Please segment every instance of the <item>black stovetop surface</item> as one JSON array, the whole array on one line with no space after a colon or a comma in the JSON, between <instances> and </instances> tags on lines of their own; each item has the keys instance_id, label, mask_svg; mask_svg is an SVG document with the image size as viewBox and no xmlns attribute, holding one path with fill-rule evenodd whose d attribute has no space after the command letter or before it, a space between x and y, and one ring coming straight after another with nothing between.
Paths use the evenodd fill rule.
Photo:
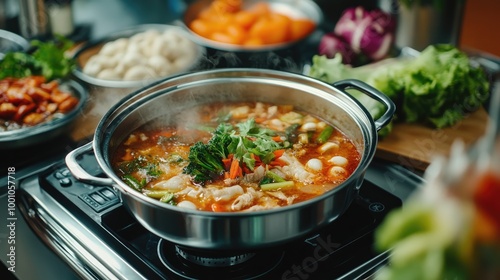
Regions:
<instances>
[{"instance_id":1,"label":"black stovetop surface","mask_svg":"<svg viewBox=\"0 0 500 280\"><path fill-rule=\"evenodd\" d=\"M280 246L248 252L204 252L200 253L203 260L216 261L221 257L243 257L249 260L226 267L209 267L186 259L177 251L178 247L148 231L140 225L121 203L117 191L110 187L97 187L82 183L73 178L62 160L38 176L41 188L47 192L103 240L125 260L149 279L204 279L215 275L219 279L336 279L341 278L352 279L362 274L369 274L385 259L385 255L374 250L374 230L389 211L402 205L402 200L368 180L364 181L358 196L343 215L328 225L302 238ZM80 164L90 173L97 176L103 174L91 153L80 160Z\"/></svg>"}]
</instances>

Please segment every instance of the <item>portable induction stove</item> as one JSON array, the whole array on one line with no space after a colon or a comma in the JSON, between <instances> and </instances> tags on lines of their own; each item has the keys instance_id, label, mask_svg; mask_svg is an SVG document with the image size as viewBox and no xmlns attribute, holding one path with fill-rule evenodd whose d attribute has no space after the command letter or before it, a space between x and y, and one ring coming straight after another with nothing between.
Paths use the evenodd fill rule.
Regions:
<instances>
[{"instance_id":1,"label":"portable induction stove","mask_svg":"<svg viewBox=\"0 0 500 280\"><path fill-rule=\"evenodd\" d=\"M41 240L73 269L78 276L87 279L213 279L304 279L363 279L373 274L387 259L388 254L374 251L373 232L389 211L402 206L405 200L422 182L421 177L399 166L385 162L373 161L367 170L364 182L356 199L342 216L328 225L302 238L280 246L247 252L215 251L206 251L178 246L147 231L128 211L121 203L120 193L111 187L93 186L77 181L68 170L62 154L60 159L23 180L18 191L19 208L30 227ZM93 154L89 153L79 159L80 165L93 175L98 176L102 174Z\"/></svg>"}]
</instances>

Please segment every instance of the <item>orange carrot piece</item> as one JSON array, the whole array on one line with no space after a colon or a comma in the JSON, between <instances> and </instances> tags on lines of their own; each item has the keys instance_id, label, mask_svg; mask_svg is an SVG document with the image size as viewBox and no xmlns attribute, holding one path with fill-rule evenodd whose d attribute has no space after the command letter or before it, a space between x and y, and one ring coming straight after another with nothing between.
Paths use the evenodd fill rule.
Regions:
<instances>
[{"instance_id":1,"label":"orange carrot piece","mask_svg":"<svg viewBox=\"0 0 500 280\"><path fill-rule=\"evenodd\" d=\"M238 176L239 170L241 167L239 165L239 161L237 159L233 159L231 165L230 169L229 174L230 179L234 179Z\"/></svg>"},{"instance_id":2,"label":"orange carrot piece","mask_svg":"<svg viewBox=\"0 0 500 280\"><path fill-rule=\"evenodd\" d=\"M273 137L272 136L272 140L276 142L282 142L282 140L280 136L278 135Z\"/></svg>"},{"instance_id":3,"label":"orange carrot piece","mask_svg":"<svg viewBox=\"0 0 500 280\"><path fill-rule=\"evenodd\" d=\"M230 169L231 163L232 160L229 158L224 158L226 159L222 159L222 160L224 167L224 168L226 171Z\"/></svg>"},{"instance_id":4,"label":"orange carrot piece","mask_svg":"<svg viewBox=\"0 0 500 280\"><path fill-rule=\"evenodd\" d=\"M254 23L257 19L257 14L248 11L242 10L235 14L234 15L234 22L241 27L245 29L249 29Z\"/></svg>"},{"instance_id":5,"label":"orange carrot piece","mask_svg":"<svg viewBox=\"0 0 500 280\"><path fill-rule=\"evenodd\" d=\"M269 163L272 166L286 166L286 163L278 159L279 160L274 160Z\"/></svg>"},{"instance_id":6,"label":"orange carrot piece","mask_svg":"<svg viewBox=\"0 0 500 280\"><path fill-rule=\"evenodd\" d=\"M278 149L280 150L275 150L273 153L275 157L275 159L279 158L280 157L284 154L285 150L286 149Z\"/></svg>"},{"instance_id":7,"label":"orange carrot piece","mask_svg":"<svg viewBox=\"0 0 500 280\"><path fill-rule=\"evenodd\" d=\"M316 26L316 25L313 21L306 19L296 19L292 21L291 26L291 40L297 40L302 38L308 35L313 32Z\"/></svg>"},{"instance_id":8,"label":"orange carrot piece","mask_svg":"<svg viewBox=\"0 0 500 280\"><path fill-rule=\"evenodd\" d=\"M244 46L255 47L261 46L265 44L264 43L260 38L254 37L250 37L244 41L243 44ZM260 122L255 121L258 123Z\"/></svg>"}]
</instances>

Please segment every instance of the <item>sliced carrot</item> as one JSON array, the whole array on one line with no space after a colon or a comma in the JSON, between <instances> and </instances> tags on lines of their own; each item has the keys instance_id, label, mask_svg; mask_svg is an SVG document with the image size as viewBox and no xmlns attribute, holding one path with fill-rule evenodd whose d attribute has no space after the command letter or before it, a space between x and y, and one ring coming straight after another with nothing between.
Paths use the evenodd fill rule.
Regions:
<instances>
[{"instance_id":1,"label":"sliced carrot","mask_svg":"<svg viewBox=\"0 0 500 280\"><path fill-rule=\"evenodd\" d=\"M229 177L230 179L234 179L239 175L241 167L240 168L239 161L237 159L233 159L233 161L232 161L229 173Z\"/></svg>"},{"instance_id":2,"label":"sliced carrot","mask_svg":"<svg viewBox=\"0 0 500 280\"><path fill-rule=\"evenodd\" d=\"M258 18L257 14L249 11L245 11L243 10L236 13L234 15L234 22L239 26L245 29L249 29L254 23L257 19Z\"/></svg>"},{"instance_id":3,"label":"sliced carrot","mask_svg":"<svg viewBox=\"0 0 500 280\"><path fill-rule=\"evenodd\" d=\"M216 0L206 9L201 11L196 18L189 25L192 31L204 37L217 41L230 44L249 46L260 46L268 44L278 44L302 38L313 31L315 27L315 23L307 19L293 19L286 15L272 10L270 5L265 1L260 1L247 9L243 10L243 4L242 0Z\"/></svg>"},{"instance_id":4,"label":"sliced carrot","mask_svg":"<svg viewBox=\"0 0 500 280\"><path fill-rule=\"evenodd\" d=\"M281 136L277 135L277 136L272 137L272 140L276 142L282 142Z\"/></svg>"},{"instance_id":5,"label":"sliced carrot","mask_svg":"<svg viewBox=\"0 0 500 280\"><path fill-rule=\"evenodd\" d=\"M261 123L265 121L266 119L267 118L259 117L255 117L254 119L256 123Z\"/></svg>"},{"instance_id":6,"label":"sliced carrot","mask_svg":"<svg viewBox=\"0 0 500 280\"><path fill-rule=\"evenodd\" d=\"M264 43L260 38L254 37L250 37L245 40L244 39L243 45L246 46L255 47L264 45Z\"/></svg>"},{"instance_id":7,"label":"sliced carrot","mask_svg":"<svg viewBox=\"0 0 500 280\"><path fill-rule=\"evenodd\" d=\"M288 165L284 162L278 159L276 160L274 160L269 163L272 166L284 166Z\"/></svg>"},{"instance_id":8,"label":"sliced carrot","mask_svg":"<svg viewBox=\"0 0 500 280\"><path fill-rule=\"evenodd\" d=\"M215 32L208 36L209 39L219 42L229 44L238 44L239 42L237 38L235 38L224 32Z\"/></svg>"},{"instance_id":9,"label":"sliced carrot","mask_svg":"<svg viewBox=\"0 0 500 280\"><path fill-rule=\"evenodd\" d=\"M266 17L259 17L259 18L255 23L250 29L249 32L249 36L254 38L258 38L265 44L269 44L269 43L274 40L272 39L275 35L270 33L274 32L273 31L271 26L272 22Z\"/></svg>"},{"instance_id":10,"label":"sliced carrot","mask_svg":"<svg viewBox=\"0 0 500 280\"><path fill-rule=\"evenodd\" d=\"M296 19L291 22L291 32L290 39L292 40L296 40L301 39L313 32L316 26L314 22L310 20L306 19Z\"/></svg>"},{"instance_id":11,"label":"sliced carrot","mask_svg":"<svg viewBox=\"0 0 500 280\"><path fill-rule=\"evenodd\" d=\"M241 44L245 40L248 35L247 36L247 31L242 27L238 25L228 25L226 29L225 30L226 34L231 37L233 42L235 42L235 44Z\"/></svg>"},{"instance_id":12,"label":"sliced carrot","mask_svg":"<svg viewBox=\"0 0 500 280\"><path fill-rule=\"evenodd\" d=\"M194 32L201 36L205 37L209 37L212 33L216 31L213 24L209 23L211 22L206 20L200 19L195 19L189 24L189 28Z\"/></svg>"},{"instance_id":13,"label":"sliced carrot","mask_svg":"<svg viewBox=\"0 0 500 280\"><path fill-rule=\"evenodd\" d=\"M222 159L222 160L225 170L229 170L230 168L232 159L230 158L224 158L226 159Z\"/></svg>"},{"instance_id":14,"label":"sliced carrot","mask_svg":"<svg viewBox=\"0 0 500 280\"><path fill-rule=\"evenodd\" d=\"M289 41L291 36L291 28L292 20L287 16L283 14L277 13L270 13L269 16L272 25L276 33L275 36L276 43L285 42L285 41Z\"/></svg>"},{"instance_id":15,"label":"sliced carrot","mask_svg":"<svg viewBox=\"0 0 500 280\"><path fill-rule=\"evenodd\" d=\"M279 158L280 157L284 154L285 150L286 149L278 149L280 150L275 150L273 153L275 157L275 159Z\"/></svg>"}]
</instances>

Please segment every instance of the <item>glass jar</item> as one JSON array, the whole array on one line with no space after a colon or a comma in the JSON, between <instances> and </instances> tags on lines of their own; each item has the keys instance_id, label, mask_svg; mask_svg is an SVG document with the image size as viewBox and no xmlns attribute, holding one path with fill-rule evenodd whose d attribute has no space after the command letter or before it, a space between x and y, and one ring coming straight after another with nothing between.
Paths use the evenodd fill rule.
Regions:
<instances>
[{"instance_id":1,"label":"glass jar","mask_svg":"<svg viewBox=\"0 0 500 280\"><path fill-rule=\"evenodd\" d=\"M46 3L47 11L49 19L51 33L54 35L59 34L57 35L67 36L72 34L74 30L74 25L72 4L72 0L47 0Z\"/></svg>"}]
</instances>

